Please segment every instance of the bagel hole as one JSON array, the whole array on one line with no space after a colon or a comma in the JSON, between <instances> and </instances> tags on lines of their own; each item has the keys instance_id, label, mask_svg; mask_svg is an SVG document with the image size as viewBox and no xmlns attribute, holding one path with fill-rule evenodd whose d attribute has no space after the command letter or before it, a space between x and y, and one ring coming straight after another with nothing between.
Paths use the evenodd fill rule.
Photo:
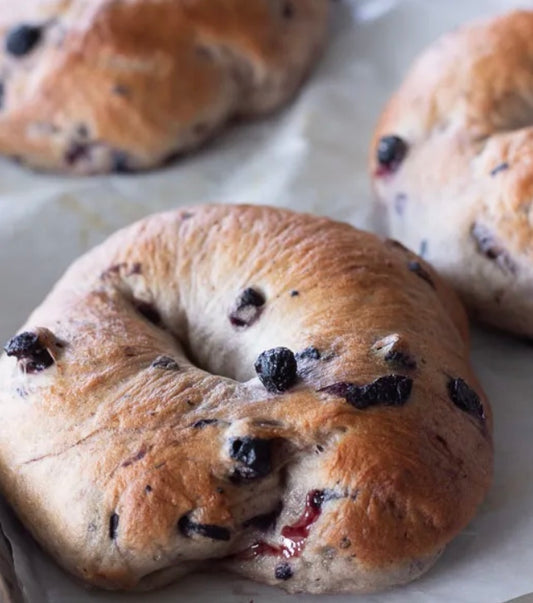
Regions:
<instances>
[{"instance_id":1,"label":"bagel hole","mask_svg":"<svg viewBox=\"0 0 533 603\"><path fill-rule=\"evenodd\" d=\"M170 325L154 303L131 297L129 297L129 301L138 315L154 326L165 331L171 335L182 353L191 365L212 375L223 377L240 382L245 382L255 375L249 375L244 379L240 379L234 362L231 362L231 356L225 348L214 342L215 346L201 343L209 334L205 335L191 332L186 316L181 316L179 320L172 320ZM215 347L221 351L218 355ZM154 362L159 359L154 358Z\"/></svg>"}]
</instances>

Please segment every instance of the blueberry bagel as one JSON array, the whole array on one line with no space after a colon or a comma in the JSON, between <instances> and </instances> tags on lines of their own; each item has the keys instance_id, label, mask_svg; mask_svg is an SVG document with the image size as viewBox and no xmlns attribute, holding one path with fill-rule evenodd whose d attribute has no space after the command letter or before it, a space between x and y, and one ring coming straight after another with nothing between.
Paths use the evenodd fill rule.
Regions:
<instances>
[{"instance_id":1,"label":"blueberry bagel","mask_svg":"<svg viewBox=\"0 0 533 603\"><path fill-rule=\"evenodd\" d=\"M431 268L400 245L327 219L265 207L212 205L155 215L121 231L76 262L8 345L0 361L0 483L3 491L35 537L70 571L93 584L113 589L152 588L209 564L296 592L364 592L415 579L432 564L446 544L470 521L489 487L492 467L491 410L468 361L468 330L465 315L456 297Z\"/></svg>"},{"instance_id":2,"label":"blueberry bagel","mask_svg":"<svg viewBox=\"0 0 533 603\"><path fill-rule=\"evenodd\" d=\"M79 0L0 0L0 152L36 168L79 174L147 169L203 143L232 118L258 116L275 110L292 97L318 57L325 41L330 0L93 0L86 2Z\"/></svg>"},{"instance_id":3,"label":"blueberry bagel","mask_svg":"<svg viewBox=\"0 0 533 603\"><path fill-rule=\"evenodd\" d=\"M442 38L421 55L388 105L379 123L371 150L371 172L378 199L384 210L390 234L425 257L456 287L474 316L485 322L529 338L533 337L533 127L532 114L533 72L531 59L533 52L533 11L522 11L465 26Z\"/></svg>"}]
</instances>

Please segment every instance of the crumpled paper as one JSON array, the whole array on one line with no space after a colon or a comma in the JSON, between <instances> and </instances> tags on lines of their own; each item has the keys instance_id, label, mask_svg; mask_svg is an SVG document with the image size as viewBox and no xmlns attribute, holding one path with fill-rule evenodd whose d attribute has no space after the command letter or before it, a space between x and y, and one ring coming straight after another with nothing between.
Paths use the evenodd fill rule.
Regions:
<instances>
[{"instance_id":1,"label":"crumpled paper","mask_svg":"<svg viewBox=\"0 0 533 603\"><path fill-rule=\"evenodd\" d=\"M506 0L346 0L335 3L331 45L309 84L291 107L267 119L229 129L207 148L170 167L147 174L76 179L35 174L0 160L0 340L10 337L74 258L105 238L110 232L147 214L176 206L211 201L264 203L327 215L376 230L366 169L368 144L379 112L415 55L438 35L473 17L499 13L517 6L533 7L533 2ZM533 413L531 408L533 346L509 337L477 329L473 331L472 359L494 407L496 464L494 486L474 522L451 544L433 570L413 584L370 596L332 596L319 599L329 603L445 603L500 603L533 592ZM165 603L169 602L270 603L284 599L296 603L316 603L316 596L294 596L229 575L191 576L174 586L153 594L113 594L87 590L65 574L43 553L5 506L0 506L0 524L7 540L0 534L0 565L6 584L0 583L0 601L19 603L17 587L29 603Z\"/></svg>"}]
</instances>

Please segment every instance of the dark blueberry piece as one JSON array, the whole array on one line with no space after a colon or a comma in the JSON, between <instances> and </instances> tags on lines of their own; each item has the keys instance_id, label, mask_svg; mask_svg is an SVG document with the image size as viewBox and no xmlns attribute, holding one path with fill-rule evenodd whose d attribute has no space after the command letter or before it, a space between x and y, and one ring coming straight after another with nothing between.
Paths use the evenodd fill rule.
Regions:
<instances>
[{"instance_id":1,"label":"dark blueberry piece","mask_svg":"<svg viewBox=\"0 0 533 603\"><path fill-rule=\"evenodd\" d=\"M275 575L276 579L281 580L286 580L290 579L293 575L293 571L291 567L286 561L277 565L275 569Z\"/></svg>"},{"instance_id":2,"label":"dark blueberry piece","mask_svg":"<svg viewBox=\"0 0 533 603\"><path fill-rule=\"evenodd\" d=\"M5 48L8 53L17 57L23 56L30 52L39 42L42 36L42 27L26 24L22 24L10 30L7 34L5 44Z\"/></svg>"},{"instance_id":3,"label":"dark blueberry piece","mask_svg":"<svg viewBox=\"0 0 533 603\"><path fill-rule=\"evenodd\" d=\"M134 305L137 311L145 318L150 322L160 327L161 321L161 317L157 309L150 303L138 300L134 300Z\"/></svg>"},{"instance_id":4,"label":"dark blueberry piece","mask_svg":"<svg viewBox=\"0 0 533 603\"><path fill-rule=\"evenodd\" d=\"M408 151L408 147L405 141L401 138L392 134L391 136L386 136L380 139L377 150L377 159L380 165L392 171L396 170L404 159Z\"/></svg>"},{"instance_id":5,"label":"dark blueberry piece","mask_svg":"<svg viewBox=\"0 0 533 603\"><path fill-rule=\"evenodd\" d=\"M270 529L275 525L276 521L280 514L282 510L282 502L280 501L274 510L268 513L259 515L251 518L247 520L243 523L243 528L252 527L262 531L266 531Z\"/></svg>"},{"instance_id":6,"label":"dark blueberry piece","mask_svg":"<svg viewBox=\"0 0 533 603\"><path fill-rule=\"evenodd\" d=\"M265 299L263 295L259 292L252 288L246 288L242 293L239 299L239 306L245 306L252 305L258 307L264 305Z\"/></svg>"},{"instance_id":7,"label":"dark blueberry piece","mask_svg":"<svg viewBox=\"0 0 533 603\"><path fill-rule=\"evenodd\" d=\"M343 497L331 489L317 490L310 491L307 503L310 508L316 511L320 510L325 502L328 502L332 500L337 500Z\"/></svg>"},{"instance_id":8,"label":"dark blueberry piece","mask_svg":"<svg viewBox=\"0 0 533 603\"><path fill-rule=\"evenodd\" d=\"M479 418L483 419L485 418L484 409L478 394L468 386L464 380L460 378L455 378L448 381L448 393L453 403L462 410Z\"/></svg>"},{"instance_id":9,"label":"dark blueberry piece","mask_svg":"<svg viewBox=\"0 0 533 603\"><path fill-rule=\"evenodd\" d=\"M271 455L271 441L266 439L246 437L232 439L230 442L230 449L229 454L231 458L239 462L240 466L236 467L232 476L232 480L237 482L243 480L255 479L264 477L270 473L272 468Z\"/></svg>"},{"instance_id":10,"label":"dark blueberry piece","mask_svg":"<svg viewBox=\"0 0 533 603\"><path fill-rule=\"evenodd\" d=\"M130 165L129 154L123 151L115 150L111 154L111 159L112 163L111 167L111 171L115 173L130 173L133 171Z\"/></svg>"},{"instance_id":11,"label":"dark blueberry piece","mask_svg":"<svg viewBox=\"0 0 533 603\"><path fill-rule=\"evenodd\" d=\"M153 361L151 365L152 368L156 368L166 370L179 370L179 366L175 360L167 356L160 356Z\"/></svg>"},{"instance_id":12,"label":"dark blueberry piece","mask_svg":"<svg viewBox=\"0 0 533 603\"><path fill-rule=\"evenodd\" d=\"M41 351L42 347L37 334L32 332L24 332L12 338L5 346L4 349L8 356L14 356L18 359L30 356Z\"/></svg>"},{"instance_id":13,"label":"dark blueberry piece","mask_svg":"<svg viewBox=\"0 0 533 603\"><path fill-rule=\"evenodd\" d=\"M319 510L322 506L325 500L325 490L315 490L310 493L309 500L309 505L312 509Z\"/></svg>"},{"instance_id":14,"label":"dark blueberry piece","mask_svg":"<svg viewBox=\"0 0 533 603\"><path fill-rule=\"evenodd\" d=\"M290 293L291 297L294 297L299 296L299 291L295 290L292 290Z\"/></svg>"},{"instance_id":15,"label":"dark blueberry piece","mask_svg":"<svg viewBox=\"0 0 533 603\"><path fill-rule=\"evenodd\" d=\"M479 252L490 260L494 260L496 264L503 272L516 275L517 267L509 253L496 239L488 228L483 225L478 223L474 223L471 229L471 235L476 243Z\"/></svg>"},{"instance_id":16,"label":"dark blueberry piece","mask_svg":"<svg viewBox=\"0 0 533 603\"><path fill-rule=\"evenodd\" d=\"M337 383L320 390L345 398L348 403L358 409L365 409L374 405L395 406L399 406L405 404L408 400L410 396L413 382L411 378L399 375L388 375L377 379L371 383L362 386L350 383Z\"/></svg>"},{"instance_id":17,"label":"dark blueberry piece","mask_svg":"<svg viewBox=\"0 0 533 603\"><path fill-rule=\"evenodd\" d=\"M291 2L285 2L283 7L283 11L282 13L283 17L289 19L293 17L294 15L294 8Z\"/></svg>"},{"instance_id":18,"label":"dark blueberry piece","mask_svg":"<svg viewBox=\"0 0 533 603\"><path fill-rule=\"evenodd\" d=\"M182 516L178 522L178 529L184 536L189 538L196 534L215 540L225 541L229 541L231 537L230 529L221 526L206 524L201 524L191 521L188 513L187 515Z\"/></svg>"},{"instance_id":19,"label":"dark blueberry piece","mask_svg":"<svg viewBox=\"0 0 533 603\"><path fill-rule=\"evenodd\" d=\"M505 162L498 165L493 169L491 170L490 174L491 176L495 176L501 172L508 170L510 166L507 162Z\"/></svg>"},{"instance_id":20,"label":"dark blueberry piece","mask_svg":"<svg viewBox=\"0 0 533 603\"><path fill-rule=\"evenodd\" d=\"M146 485L145 490L146 493L151 493L153 490L154 489L150 486L152 485Z\"/></svg>"},{"instance_id":21,"label":"dark blueberry piece","mask_svg":"<svg viewBox=\"0 0 533 603\"><path fill-rule=\"evenodd\" d=\"M415 274L420 278L424 280L435 290L435 285L432 278L427 270L425 270L419 262L415 260L409 261L407 266L409 271L413 272Z\"/></svg>"},{"instance_id":22,"label":"dark blueberry piece","mask_svg":"<svg viewBox=\"0 0 533 603\"><path fill-rule=\"evenodd\" d=\"M255 363L255 370L261 382L267 390L272 393L287 391L296 382L297 374L297 363L293 352L287 348L283 347L279 347L274 349L266 350L260 354Z\"/></svg>"},{"instance_id":23,"label":"dark blueberry piece","mask_svg":"<svg viewBox=\"0 0 533 603\"><path fill-rule=\"evenodd\" d=\"M201 429L207 426L212 425L218 423L218 419L203 419L196 422L191 426L194 428Z\"/></svg>"},{"instance_id":24,"label":"dark blueberry piece","mask_svg":"<svg viewBox=\"0 0 533 603\"><path fill-rule=\"evenodd\" d=\"M119 516L117 513L113 513L110 517L109 522L109 538L113 540L116 539L117 535L118 528L119 522Z\"/></svg>"},{"instance_id":25,"label":"dark blueberry piece","mask_svg":"<svg viewBox=\"0 0 533 603\"><path fill-rule=\"evenodd\" d=\"M396 367L405 369L409 370L413 370L417 368L417 364L415 359L408 353L397 350L392 349L385 355L384 360L388 363Z\"/></svg>"},{"instance_id":26,"label":"dark blueberry piece","mask_svg":"<svg viewBox=\"0 0 533 603\"><path fill-rule=\"evenodd\" d=\"M264 296L259 292L252 288L247 288L239 295L229 316L229 319L232 325L238 327L250 327L259 317L266 301Z\"/></svg>"},{"instance_id":27,"label":"dark blueberry piece","mask_svg":"<svg viewBox=\"0 0 533 603\"><path fill-rule=\"evenodd\" d=\"M321 354L317 348L312 346L306 348L300 352L296 353L295 358L298 360L306 360L308 359L313 360L317 360L321 358Z\"/></svg>"},{"instance_id":28,"label":"dark blueberry piece","mask_svg":"<svg viewBox=\"0 0 533 603\"><path fill-rule=\"evenodd\" d=\"M31 373L40 372L53 365L54 361L51 355L41 341L36 333L28 332L23 332L10 340L4 348L7 355L16 357L23 365L26 372Z\"/></svg>"},{"instance_id":29,"label":"dark blueberry piece","mask_svg":"<svg viewBox=\"0 0 533 603\"><path fill-rule=\"evenodd\" d=\"M70 145L65 154L64 158L67 165L72 166L79 162L81 160L89 158L91 146L89 143L75 142Z\"/></svg>"}]
</instances>

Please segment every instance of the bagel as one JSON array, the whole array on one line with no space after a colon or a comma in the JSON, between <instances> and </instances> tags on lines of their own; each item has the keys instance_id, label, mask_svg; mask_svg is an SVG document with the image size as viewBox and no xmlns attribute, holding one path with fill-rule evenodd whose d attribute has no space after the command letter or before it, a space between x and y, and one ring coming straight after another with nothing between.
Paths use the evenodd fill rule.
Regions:
<instances>
[{"instance_id":1,"label":"bagel","mask_svg":"<svg viewBox=\"0 0 533 603\"><path fill-rule=\"evenodd\" d=\"M292 98L318 56L325 43L330 0L127 0L93 0L89 3L75 0L0 0L0 152L34 168L79 174L132 171L151 168L180 153L195 148L215 134L230 119L268 114Z\"/></svg>"},{"instance_id":2,"label":"bagel","mask_svg":"<svg viewBox=\"0 0 533 603\"><path fill-rule=\"evenodd\" d=\"M468 325L462 305L431 267L400 245L328 219L266 207L207 205L151 216L121 231L74 263L16 336L9 341L0 360L0 482L3 493L38 540L66 568L89 583L111 589L149 589L211 564L294 592L367 592L412 580L428 569L448 542L470 521L489 487L492 471L491 410L468 361Z\"/></svg>"},{"instance_id":3,"label":"bagel","mask_svg":"<svg viewBox=\"0 0 533 603\"><path fill-rule=\"evenodd\" d=\"M533 150L533 128L531 124L531 96L533 76L529 59L533 52L533 11L519 11L465 26L439 40L418 58L400 88L393 96L380 119L372 145L370 169L378 200L383 210L389 234L422 255L456 288L474 316L484 322L529 338L533 337L533 170L531 166Z\"/></svg>"}]
</instances>

